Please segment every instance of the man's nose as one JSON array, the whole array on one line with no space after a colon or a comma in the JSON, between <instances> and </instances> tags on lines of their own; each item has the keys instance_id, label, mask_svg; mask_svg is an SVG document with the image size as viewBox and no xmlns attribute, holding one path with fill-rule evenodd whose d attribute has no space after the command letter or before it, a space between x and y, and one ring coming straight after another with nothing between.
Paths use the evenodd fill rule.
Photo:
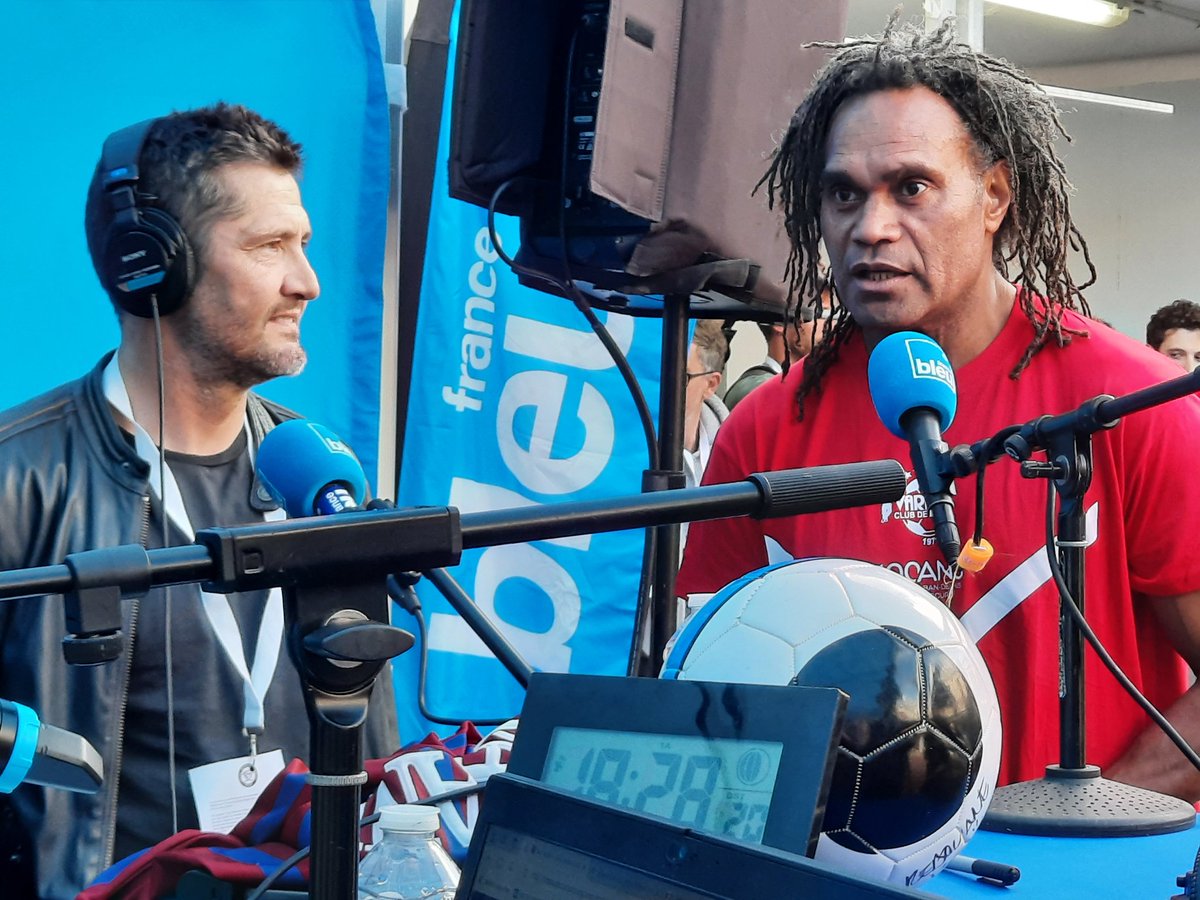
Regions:
<instances>
[{"instance_id":1,"label":"man's nose","mask_svg":"<svg viewBox=\"0 0 1200 900\"><path fill-rule=\"evenodd\" d=\"M286 295L307 301L316 299L320 292L319 281L314 269L304 252L300 251L296 256L286 275L283 290Z\"/></svg>"},{"instance_id":2,"label":"man's nose","mask_svg":"<svg viewBox=\"0 0 1200 900\"><path fill-rule=\"evenodd\" d=\"M889 197L877 195L869 195L861 205L855 226L853 237L857 242L868 245L892 241L898 237L899 229L895 206Z\"/></svg>"}]
</instances>

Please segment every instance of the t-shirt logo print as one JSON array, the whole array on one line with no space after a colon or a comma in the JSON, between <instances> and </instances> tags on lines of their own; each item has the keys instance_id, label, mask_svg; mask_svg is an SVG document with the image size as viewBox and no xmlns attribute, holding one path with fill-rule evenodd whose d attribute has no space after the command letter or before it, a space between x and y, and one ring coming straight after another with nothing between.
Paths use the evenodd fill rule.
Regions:
<instances>
[{"instance_id":1,"label":"t-shirt logo print","mask_svg":"<svg viewBox=\"0 0 1200 900\"><path fill-rule=\"evenodd\" d=\"M880 508L880 525L898 521L911 533L921 539L922 545L931 546L936 543L935 529L914 471L906 471L906 490L900 500L882 504ZM916 559L905 561L901 558L884 564L885 567L913 581L932 594L943 603L947 602L950 588L950 569L942 559L927 559L918 551ZM950 487L951 495L956 492L953 482ZM961 572L955 574L956 581L961 578ZM897 553L905 553L897 544Z\"/></svg>"},{"instance_id":2,"label":"t-shirt logo print","mask_svg":"<svg viewBox=\"0 0 1200 900\"><path fill-rule=\"evenodd\" d=\"M880 508L880 523L885 524L891 521L900 522L912 533L927 543L934 541L935 531L925 500L914 472L906 470L906 486L904 495L896 502L884 502ZM950 492L955 494L955 486L951 483Z\"/></svg>"}]
</instances>

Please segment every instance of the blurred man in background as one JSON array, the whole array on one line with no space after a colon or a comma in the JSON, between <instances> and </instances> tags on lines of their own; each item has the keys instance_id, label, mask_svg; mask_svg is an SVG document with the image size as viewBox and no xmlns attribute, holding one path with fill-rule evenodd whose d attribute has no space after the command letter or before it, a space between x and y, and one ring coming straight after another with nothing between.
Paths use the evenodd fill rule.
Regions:
<instances>
[{"instance_id":1,"label":"blurred man in background","mask_svg":"<svg viewBox=\"0 0 1200 900\"><path fill-rule=\"evenodd\" d=\"M1200 366L1200 304L1184 299L1179 299L1157 310L1147 324L1146 339L1148 345L1173 360L1189 373Z\"/></svg>"},{"instance_id":2,"label":"blurred man in background","mask_svg":"<svg viewBox=\"0 0 1200 900\"><path fill-rule=\"evenodd\" d=\"M719 428L728 415L728 409L717 395L728 353L728 345L719 320L703 319L696 323L687 358L684 429L684 470L687 488L699 485Z\"/></svg>"},{"instance_id":3,"label":"blurred man in background","mask_svg":"<svg viewBox=\"0 0 1200 900\"><path fill-rule=\"evenodd\" d=\"M820 292L821 304L801 303L787 322L764 323L757 324L767 345L767 356L762 362L745 370L729 387L722 398L727 408L732 411L741 400L754 389L798 362L810 353L815 343L819 341L831 314L829 289L826 285Z\"/></svg>"}]
</instances>

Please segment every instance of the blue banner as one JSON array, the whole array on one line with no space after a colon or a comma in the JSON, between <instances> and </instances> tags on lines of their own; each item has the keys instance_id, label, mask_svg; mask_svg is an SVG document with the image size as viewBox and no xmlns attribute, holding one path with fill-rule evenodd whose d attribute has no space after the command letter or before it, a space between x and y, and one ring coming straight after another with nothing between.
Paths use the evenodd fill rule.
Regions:
<instances>
[{"instance_id":1,"label":"blue banner","mask_svg":"<svg viewBox=\"0 0 1200 900\"><path fill-rule=\"evenodd\" d=\"M450 504L464 513L637 493L648 462L646 440L630 393L606 350L571 301L520 286L489 237L485 210L449 198L447 184L450 78L448 74L428 237L398 502L402 505ZM451 572L525 659L538 670L621 675L626 671L643 556L642 530L469 550ZM434 716L477 719L518 714L523 696L521 688L438 593L423 582L417 587L429 625L428 706ZM662 326L660 320L597 313L631 364L652 409L656 411ZM418 648L396 660L401 740L412 740L431 727L415 708ZM511 255L518 241L516 220L497 217L500 245Z\"/></svg>"},{"instance_id":2,"label":"blue banner","mask_svg":"<svg viewBox=\"0 0 1200 900\"><path fill-rule=\"evenodd\" d=\"M376 465L379 415L382 283L390 167L390 125L382 62L369 0L9 0L2 5L7 40L0 61L4 119L0 164L10 183L0 207L0 268L6 285L0 328L10 336L0 388L0 408L6 408L87 371L119 340L116 315L93 270L83 234L85 193L105 137L121 127L173 111L222 101L245 104L283 126L306 150L300 189L315 232L309 254L323 291L305 314L301 333L310 358L304 374L264 384L261 392L330 427L354 447L373 479Z\"/></svg>"}]
</instances>

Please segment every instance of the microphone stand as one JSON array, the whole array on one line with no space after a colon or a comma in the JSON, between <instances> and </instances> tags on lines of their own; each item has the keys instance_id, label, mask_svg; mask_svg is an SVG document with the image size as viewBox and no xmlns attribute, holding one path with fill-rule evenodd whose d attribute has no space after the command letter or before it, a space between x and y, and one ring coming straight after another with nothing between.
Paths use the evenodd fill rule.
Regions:
<instances>
[{"instance_id":1,"label":"microphone stand","mask_svg":"<svg viewBox=\"0 0 1200 900\"><path fill-rule=\"evenodd\" d=\"M1060 499L1056 541L1065 595L1060 602L1060 763L1047 766L1045 778L998 787L980 827L984 830L1031 835L1088 836L1122 836L1162 834L1188 829L1195 823L1195 807L1178 798L1102 778L1099 767L1086 764L1084 637L1066 604L1071 596L1082 615L1085 605L1086 492L1093 476L1092 433L1114 427L1123 416L1182 397L1200 389L1200 371L1117 398L1106 394L1090 399L1073 411L1059 416L1044 416L985 441L951 450L948 462L958 474L967 474L978 469L978 461L996 455L996 445L1002 442L1003 452L1020 463L1023 477L1052 480ZM1047 451L1044 464L1030 458L1039 449Z\"/></svg>"},{"instance_id":2,"label":"microphone stand","mask_svg":"<svg viewBox=\"0 0 1200 900\"><path fill-rule=\"evenodd\" d=\"M642 490L648 492L684 488L683 454L689 319L693 317L756 319L768 320L770 310L752 309L753 297L745 292L757 281L761 267L748 259L705 258L695 264L636 277L624 272L578 267L577 275L596 279L592 284L575 280L569 265L552 277L542 270L555 267L556 260L530 256L523 240L518 273L524 285L568 297L572 292L567 283L590 305L618 313L659 316L662 321L658 418L658 434L647 469L642 472ZM680 530L676 521L657 527L652 534L635 615L627 675L654 675L666 644L678 625L674 589L681 549ZM661 295L661 307L631 305L627 295Z\"/></svg>"},{"instance_id":3,"label":"microphone stand","mask_svg":"<svg viewBox=\"0 0 1200 900\"><path fill-rule=\"evenodd\" d=\"M0 573L0 598L64 594L68 635L63 644L68 662L94 664L116 658L122 648L120 601L160 585L202 582L211 592L226 593L280 586L284 591L289 653L300 676L310 721L312 805L310 896L322 900L353 900L357 891L359 790L366 777L362 770L361 734L372 686L386 659L409 649L413 636L388 625L386 579L390 573L456 565L463 549L734 516L783 516L899 500L905 489L904 467L891 460L755 474L742 482L610 499L461 515L452 507L362 510L338 515L198 531L194 544L148 551L136 544L70 554L63 564ZM488 645L495 643L494 627L482 615L469 620Z\"/></svg>"}]
</instances>

